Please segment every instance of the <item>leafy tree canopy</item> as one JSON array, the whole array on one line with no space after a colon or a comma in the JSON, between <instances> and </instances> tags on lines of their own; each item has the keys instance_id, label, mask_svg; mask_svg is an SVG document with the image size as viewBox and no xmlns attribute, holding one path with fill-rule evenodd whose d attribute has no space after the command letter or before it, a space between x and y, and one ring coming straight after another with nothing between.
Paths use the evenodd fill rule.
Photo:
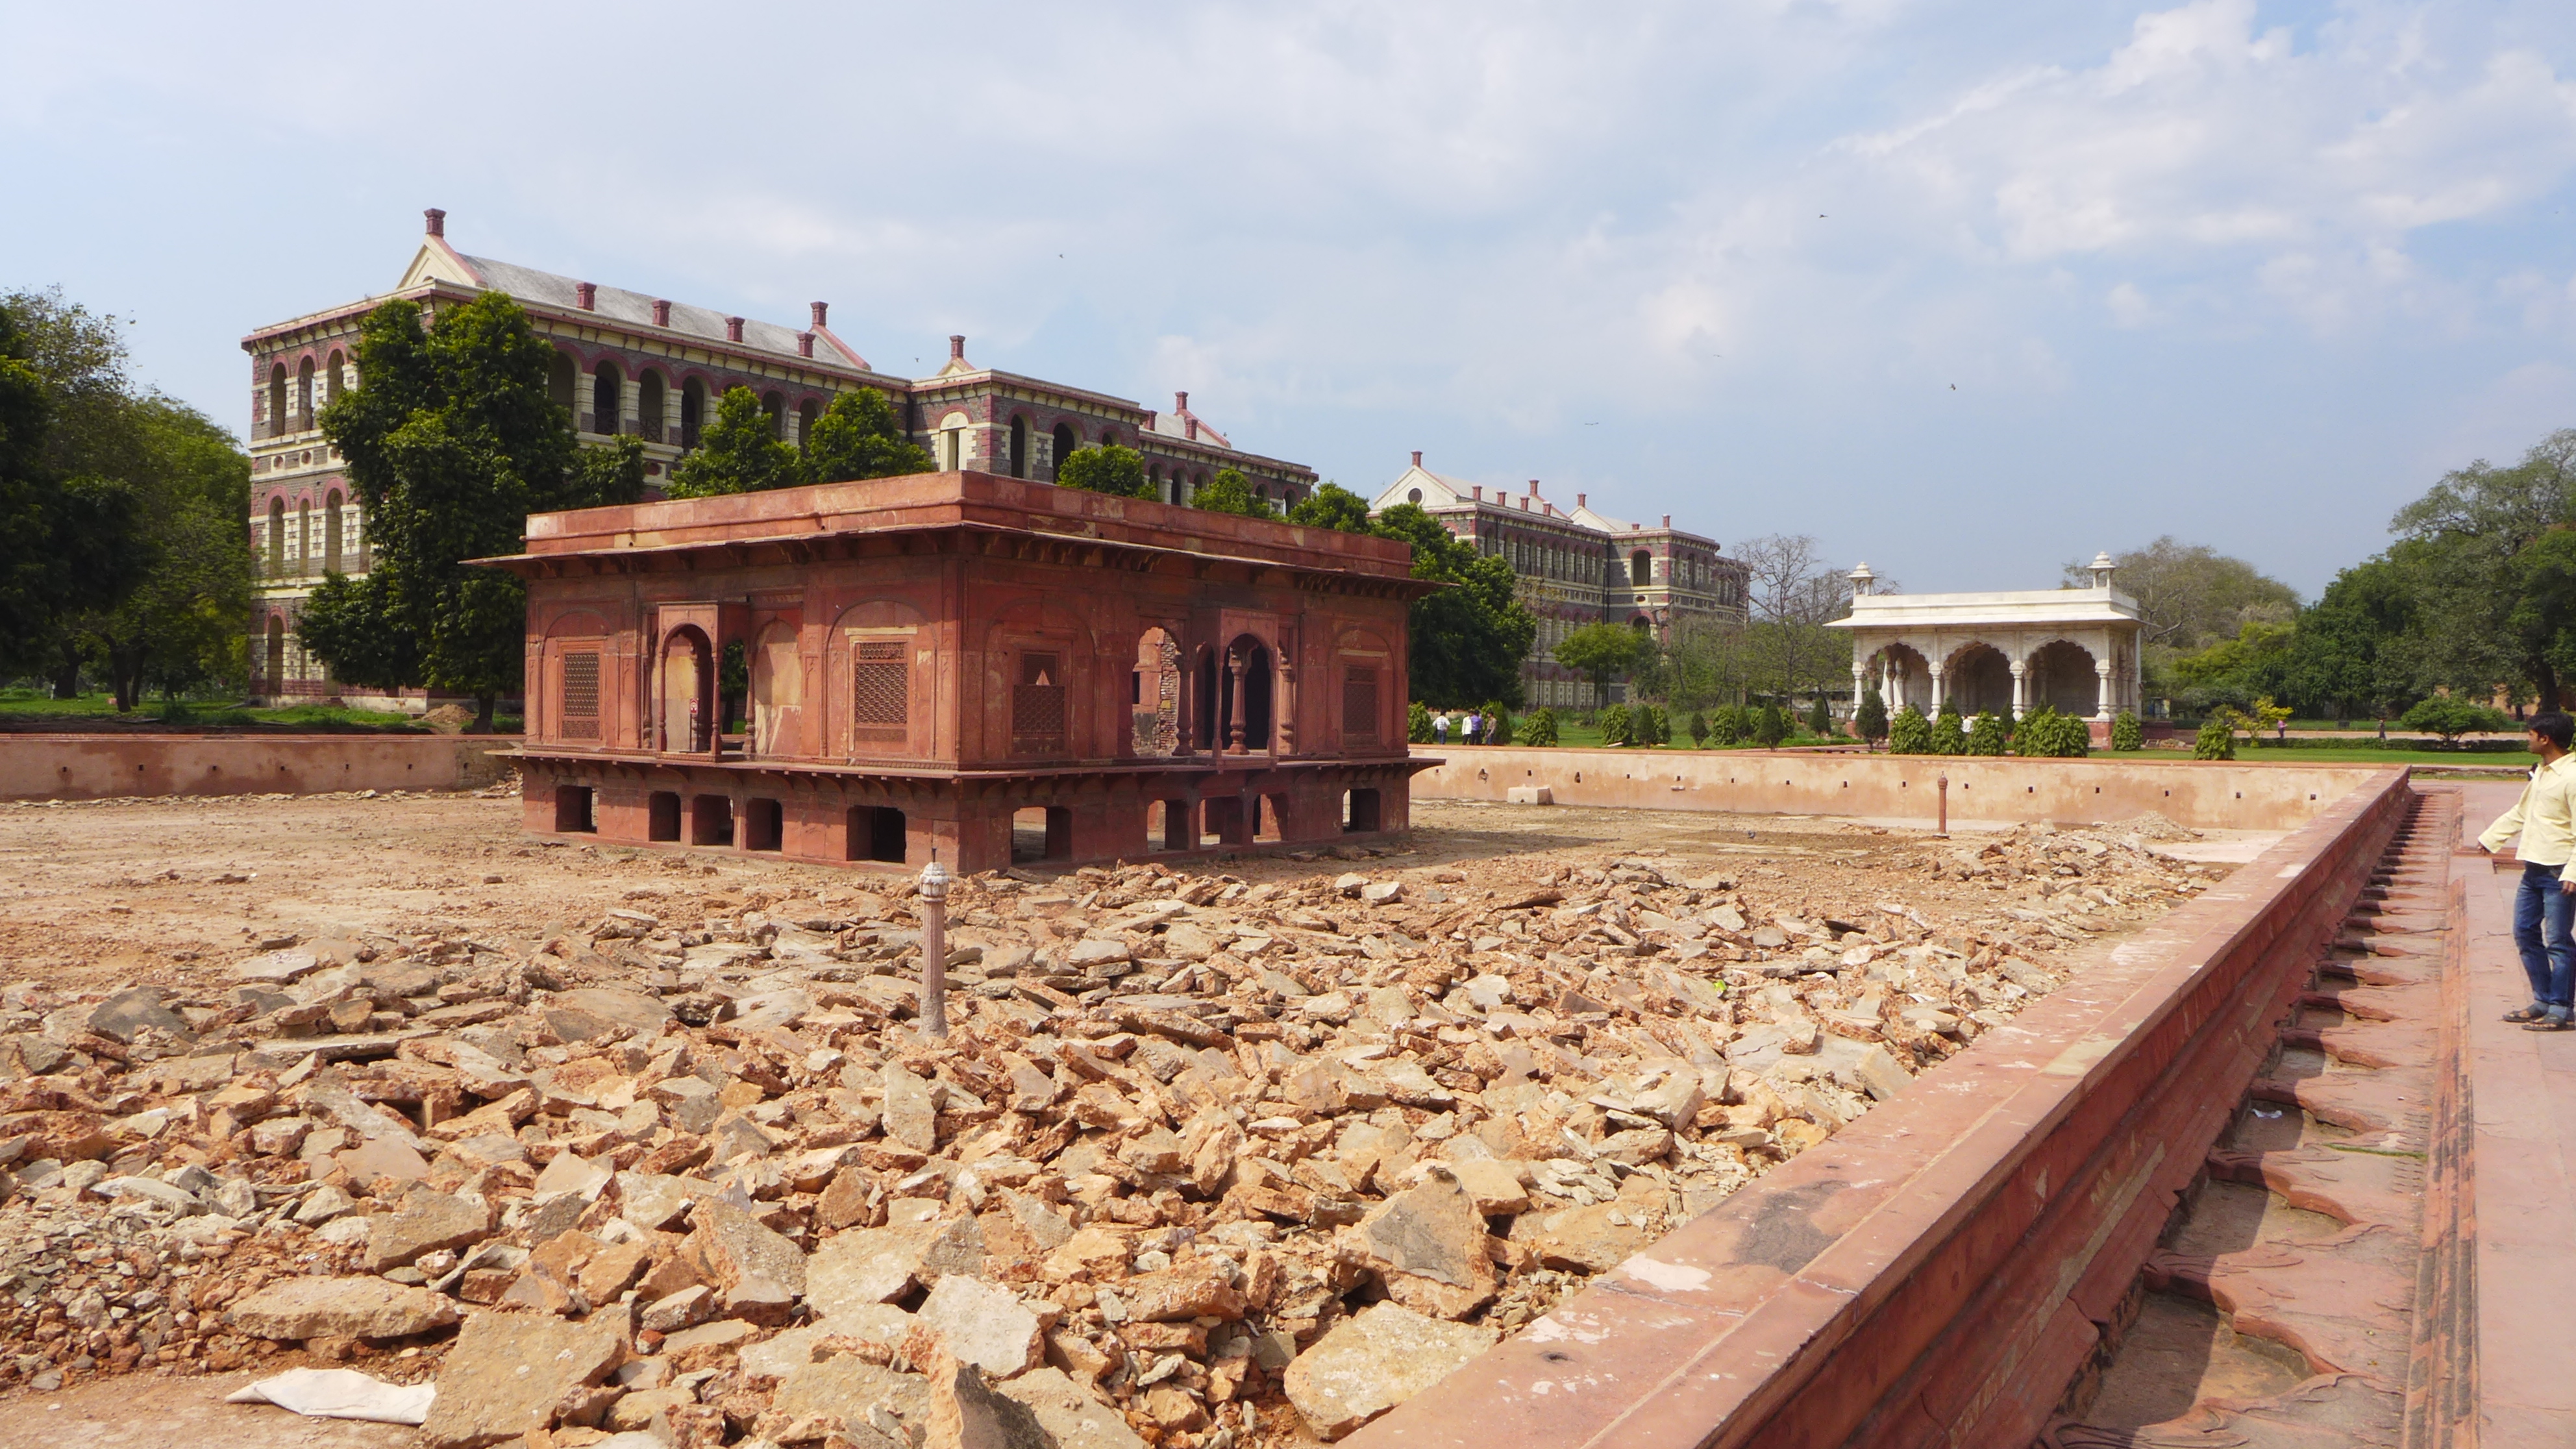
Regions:
<instances>
[{"instance_id":1,"label":"leafy tree canopy","mask_svg":"<svg viewBox=\"0 0 2576 1449\"><path fill-rule=\"evenodd\" d=\"M375 562L358 582L327 580L306 603L298 634L344 680L387 688L426 685L471 694L478 702L477 729L489 729L495 699L523 682L524 588L513 576L464 566L463 560L518 552L527 513L632 501L642 495L641 445L629 438L611 449L583 450L574 438L569 412L550 398L546 377L555 351L532 331L522 310L505 294L490 293L443 312L425 329L416 303L386 302L363 319L356 354L361 384L322 410L321 429L342 455L369 516Z\"/></svg>"},{"instance_id":2,"label":"leafy tree canopy","mask_svg":"<svg viewBox=\"0 0 2576 1449\"><path fill-rule=\"evenodd\" d=\"M1355 533L1369 531L1368 507L1366 499L1329 481L1321 485L1314 493L1291 506L1286 517L1291 524L1310 527L1320 527Z\"/></svg>"},{"instance_id":3,"label":"leafy tree canopy","mask_svg":"<svg viewBox=\"0 0 2576 1449\"><path fill-rule=\"evenodd\" d=\"M1413 549L1412 577L1454 585L1412 603L1409 613L1409 687L1413 698L1492 699L1517 707L1524 695L1519 667L1536 639L1537 623L1517 598L1514 575L1505 559L1481 555L1472 544L1459 540L1419 506L1400 503L1381 514L1371 527L1377 535L1407 543Z\"/></svg>"},{"instance_id":4,"label":"leafy tree canopy","mask_svg":"<svg viewBox=\"0 0 2576 1449\"><path fill-rule=\"evenodd\" d=\"M1596 701L1605 698L1608 684L1614 677L1625 677L1637 666L1645 636L1639 631L1611 623L1596 623L1571 631L1551 652L1558 663L1589 675L1595 687Z\"/></svg>"},{"instance_id":5,"label":"leafy tree canopy","mask_svg":"<svg viewBox=\"0 0 2576 1449\"><path fill-rule=\"evenodd\" d=\"M1207 485L1196 490L1191 497L1191 505L1201 509L1253 517L1276 518L1278 514L1269 501L1256 495L1245 475L1238 470L1229 468L1218 471Z\"/></svg>"},{"instance_id":6,"label":"leafy tree canopy","mask_svg":"<svg viewBox=\"0 0 2576 1449\"><path fill-rule=\"evenodd\" d=\"M719 398L715 419L701 430L700 446L688 453L673 473L668 495L676 499L736 494L797 486L807 481L806 460L778 436L778 424L747 387L733 387Z\"/></svg>"},{"instance_id":7,"label":"leafy tree canopy","mask_svg":"<svg viewBox=\"0 0 2576 1449\"><path fill-rule=\"evenodd\" d=\"M806 444L805 473L810 482L828 482L897 476L934 471L935 464L928 451L909 440L887 397L872 387L839 395L812 428Z\"/></svg>"},{"instance_id":8,"label":"leafy tree canopy","mask_svg":"<svg viewBox=\"0 0 2576 1449\"><path fill-rule=\"evenodd\" d=\"M1080 450L1057 463L1055 485L1123 497L1151 499L1158 495L1146 475L1142 455L1121 445L1112 444Z\"/></svg>"}]
</instances>

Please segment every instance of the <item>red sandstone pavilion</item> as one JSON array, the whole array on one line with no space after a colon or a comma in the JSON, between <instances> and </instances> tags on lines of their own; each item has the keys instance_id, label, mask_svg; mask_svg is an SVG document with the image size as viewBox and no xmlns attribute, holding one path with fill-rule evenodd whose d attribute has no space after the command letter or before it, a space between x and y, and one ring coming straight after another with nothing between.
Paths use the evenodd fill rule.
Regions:
<instances>
[{"instance_id":1,"label":"red sandstone pavilion","mask_svg":"<svg viewBox=\"0 0 2576 1449\"><path fill-rule=\"evenodd\" d=\"M1405 828L1411 759L1406 738L1407 604L1436 586L1413 579L1403 543L965 471L530 516L525 553L482 562L520 574L529 588L525 744L517 751L530 830L765 852L813 861L920 865L937 856L956 870L1141 858L1150 852L1307 845ZM742 733L721 729L718 666L734 642L745 646L749 677Z\"/></svg>"}]
</instances>

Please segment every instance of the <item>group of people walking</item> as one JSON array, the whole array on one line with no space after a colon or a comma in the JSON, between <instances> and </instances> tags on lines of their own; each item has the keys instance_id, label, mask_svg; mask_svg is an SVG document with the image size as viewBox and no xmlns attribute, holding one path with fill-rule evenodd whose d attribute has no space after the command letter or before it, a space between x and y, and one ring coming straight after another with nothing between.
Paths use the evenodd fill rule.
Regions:
<instances>
[{"instance_id":1,"label":"group of people walking","mask_svg":"<svg viewBox=\"0 0 2576 1449\"><path fill-rule=\"evenodd\" d=\"M1474 745L1483 742L1488 722L1480 711L1470 710L1456 717L1454 722L1461 731L1461 744ZM1436 744L1447 745L1454 718L1447 710L1441 710L1434 714L1431 724Z\"/></svg>"}]
</instances>

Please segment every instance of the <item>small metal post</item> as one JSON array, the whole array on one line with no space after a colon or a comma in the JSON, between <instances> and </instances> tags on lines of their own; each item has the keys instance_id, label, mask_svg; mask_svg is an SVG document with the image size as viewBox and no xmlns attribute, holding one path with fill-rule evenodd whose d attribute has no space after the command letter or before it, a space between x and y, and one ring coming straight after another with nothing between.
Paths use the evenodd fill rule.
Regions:
<instances>
[{"instance_id":1,"label":"small metal post","mask_svg":"<svg viewBox=\"0 0 2576 1449\"><path fill-rule=\"evenodd\" d=\"M1947 838L1949 834L1947 823L1947 793L1948 781L1945 773L1937 777L1939 805L1939 820L1937 834L1942 838Z\"/></svg>"},{"instance_id":2,"label":"small metal post","mask_svg":"<svg viewBox=\"0 0 2576 1449\"><path fill-rule=\"evenodd\" d=\"M935 858L935 854L918 879L918 888L922 906L922 944L923 956L919 1014L922 1034L930 1038L943 1039L948 1035L945 1014L945 902L951 878Z\"/></svg>"}]
</instances>

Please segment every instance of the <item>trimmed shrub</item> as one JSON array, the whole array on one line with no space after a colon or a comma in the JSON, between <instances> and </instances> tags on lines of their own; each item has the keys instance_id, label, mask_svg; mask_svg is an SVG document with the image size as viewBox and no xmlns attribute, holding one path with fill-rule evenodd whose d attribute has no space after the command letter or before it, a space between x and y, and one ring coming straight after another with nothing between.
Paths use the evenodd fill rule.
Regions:
<instances>
[{"instance_id":1,"label":"trimmed shrub","mask_svg":"<svg viewBox=\"0 0 2576 1449\"><path fill-rule=\"evenodd\" d=\"M1872 744L1885 739L1889 736L1890 720L1884 702L1877 688L1873 687L1866 690L1856 710L1854 722L1856 735Z\"/></svg>"},{"instance_id":2,"label":"trimmed shrub","mask_svg":"<svg viewBox=\"0 0 2576 1449\"><path fill-rule=\"evenodd\" d=\"M1887 737L1889 752L1904 755L1926 755L1935 753L1931 724L1915 705L1908 703L1889 722Z\"/></svg>"},{"instance_id":3,"label":"trimmed shrub","mask_svg":"<svg viewBox=\"0 0 2576 1449\"><path fill-rule=\"evenodd\" d=\"M1962 747L1962 753L1973 756L2000 756L2006 754L2014 734L2001 717L1990 711L1983 711L1974 718Z\"/></svg>"},{"instance_id":4,"label":"trimmed shrub","mask_svg":"<svg viewBox=\"0 0 2576 1449\"><path fill-rule=\"evenodd\" d=\"M1711 720L1711 740L1720 747L1730 747L1742 743L1748 735L1747 711L1739 705L1727 705L1717 709Z\"/></svg>"},{"instance_id":5,"label":"trimmed shrub","mask_svg":"<svg viewBox=\"0 0 2576 1449\"><path fill-rule=\"evenodd\" d=\"M1805 724L1809 733L1819 738L1832 738L1839 734L1827 699L1820 693L1815 698Z\"/></svg>"},{"instance_id":6,"label":"trimmed shrub","mask_svg":"<svg viewBox=\"0 0 2576 1449\"><path fill-rule=\"evenodd\" d=\"M2133 712L2123 711L2115 719L2112 732L2111 747L2114 751L2127 752L2143 749L2143 728L2138 718Z\"/></svg>"},{"instance_id":7,"label":"trimmed shrub","mask_svg":"<svg viewBox=\"0 0 2576 1449\"><path fill-rule=\"evenodd\" d=\"M2441 737L2446 746L2456 746L2459 735L2475 732L2500 732L2512 729L2512 722L2500 711L2455 697L2437 695L2422 700L2408 710L2397 722L2403 728L2431 733Z\"/></svg>"},{"instance_id":8,"label":"trimmed shrub","mask_svg":"<svg viewBox=\"0 0 2576 1449\"><path fill-rule=\"evenodd\" d=\"M2024 716L2015 735L2015 752L2026 757L2081 757L2089 754L2091 745L2089 725L2083 718L2059 713L2049 706L2043 705Z\"/></svg>"},{"instance_id":9,"label":"trimmed shrub","mask_svg":"<svg viewBox=\"0 0 2576 1449\"><path fill-rule=\"evenodd\" d=\"M1410 703L1408 711L1408 736L1413 744L1433 743L1432 717L1431 712L1421 700L1415 700Z\"/></svg>"},{"instance_id":10,"label":"trimmed shrub","mask_svg":"<svg viewBox=\"0 0 2576 1449\"><path fill-rule=\"evenodd\" d=\"M1626 705L1614 704L1600 710L1597 720L1605 746L1626 746L1633 743L1631 712Z\"/></svg>"},{"instance_id":11,"label":"trimmed shrub","mask_svg":"<svg viewBox=\"0 0 2576 1449\"><path fill-rule=\"evenodd\" d=\"M2233 724L2230 718L2213 716L2201 725L2196 736L2193 754L2194 760L2232 760L2236 757Z\"/></svg>"},{"instance_id":12,"label":"trimmed shrub","mask_svg":"<svg viewBox=\"0 0 2576 1449\"><path fill-rule=\"evenodd\" d=\"M1640 744L1662 746L1672 742L1668 714L1662 706L1647 705L1632 713L1639 723Z\"/></svg>"},{"instance_id":13,"label":"trimmed shrub","mask_svg":"<svg viewBox=\"0 0 2576 1449\"><path fill-rule=\"evenodd\" d=\"M1966 742L1962 717L1951 703L1945 700L1940 709L1931 721L1932 753L1947 755L1965 754Z\"/></svg>"},{"instance_id":14,"label":"trimmed shrub","mask_svg":"<svg viewBox=\"0 0 2576 1449\"><path fill-rule=\"evenodd\" d=\"M1687 721L1687 729L1695 748L1705 748L1711 733L1710 722L1705 712L1694 710Z\"/></svg>"},{"instance_id":15,"label":"trimmed shrub","mask_svg":"<svg viewBox=\"0 0 2576 1449\"><path fill-rule=\"evenodd\" d=\"M1488 702L1480 711L1486 722L1483 743L1494 745L1506 745L1513 742L1514 730L1514 720L1505 708L1497 702Z\"/></svg>"},{"instance_id":16,"label":"trimmed shrub","mask_svg":"<svg viewBox=\"0 0 2576 1449\"><path fill-rule=\"evenodd\" d=\"M1541 707L1526 719L1521 732L1521 743L1533 747L1555 746L1558 742L1558 724L1553 708Z\"/></svg>"},{"instance_id":17,"label":"trimmed shrub","mask_svg":"<svg viewBox=\"0 0 2576 1449\"><path fill-rule=\"evenodd\" d=\"M1763 705L1753 725L1753 739L1764 748L1775 748L1790 736L1792 727L1788 712L1777 703Z\"/></svg>"}]
</instances>

